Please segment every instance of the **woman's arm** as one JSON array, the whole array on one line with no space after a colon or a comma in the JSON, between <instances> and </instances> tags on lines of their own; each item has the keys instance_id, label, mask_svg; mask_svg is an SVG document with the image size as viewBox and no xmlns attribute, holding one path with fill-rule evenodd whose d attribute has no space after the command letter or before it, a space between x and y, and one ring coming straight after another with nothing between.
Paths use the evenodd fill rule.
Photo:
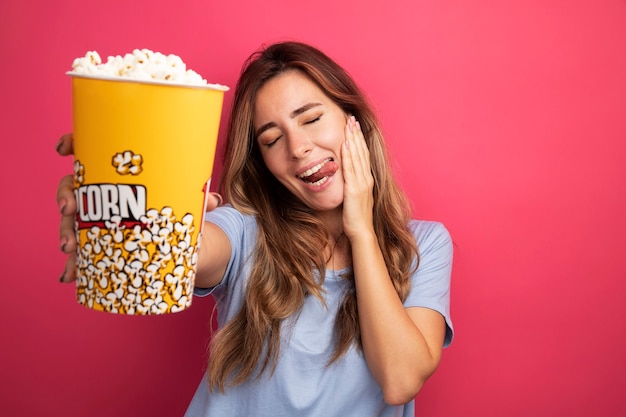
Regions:
<instances>
[{"instance_id":1,"label":"woman's arm","mask_svg":"<svg viewBox=\"0 0 626 417\"><path fill-rule=\"evenodd\" d=\"M441 314L433 310L418 307L408 308L404 307L391 281L373 226L373 180L368 150L358 123L351 116L346 127L346 138L342 152L344 183L344 202L343 221L344 231L350 240L361 336L365 357L371 371L382 389L385 401L389 404L404 404L413 399L427 379L436 369L440 360L446 329L445 320Z\"/></svg>"},{"instance_id":2,"label":"woman's arm","mask_svg":"<svg viewBox=\"0 0 626 417\"><path fill-rule=\"evenodd\" d=\"M353 264L357 296L357 302L363 347L368 366L381 387L386 402L393 405L406 403L414 398L424 383L439 366L446 329L445 320L439 312L427 308L415 307L405 309L392 284L375 235L371 233L364 233L352 240Z\"/></svg>"},{"instance_id":3,"label":"woman's arm","mask_svg":"<svg viewBox=\"0 0 626 417\"><path fill-rule=\"evenodd\" d=\"M205 222L202 237L202 241L198 256L198 266L195 283L195 287L200 288L211 288L219 284L226 270L231 254L231 246L230 241L222 229L210 222ZM218 198L213 197L214 203L210 209L214 209L219 202Z\"/></svg>"}]
</instances>

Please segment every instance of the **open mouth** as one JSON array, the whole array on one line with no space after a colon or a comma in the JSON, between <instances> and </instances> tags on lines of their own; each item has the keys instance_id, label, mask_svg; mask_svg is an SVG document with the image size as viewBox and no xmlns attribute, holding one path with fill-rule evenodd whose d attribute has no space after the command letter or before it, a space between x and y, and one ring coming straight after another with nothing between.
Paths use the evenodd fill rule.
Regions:
<instances>
[{"instance_id":1,"label":"open mouth","mask_svg":"<svg viewBox=\"0 0 626 417\"><path fill-rule=\"evenodd\" d=\"M337 164L334 162L333 158L328 158L317 165L298 175L301 180L310 185L317 186L321 185L328 180L328 178L334 174L338 168Z\"/></svg>"}]
</instances>

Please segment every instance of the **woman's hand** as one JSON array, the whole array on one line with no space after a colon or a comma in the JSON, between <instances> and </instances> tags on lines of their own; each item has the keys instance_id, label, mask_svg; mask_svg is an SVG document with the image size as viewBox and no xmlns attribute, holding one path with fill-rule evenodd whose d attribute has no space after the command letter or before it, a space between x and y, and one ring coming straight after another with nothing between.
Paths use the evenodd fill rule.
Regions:
<instances>
[{"instance_id":1,"label":"woman's hand","mask_svg":"<svg viewBox=\"0 0 626 417\"><path fill-rule=\"evenodd\" d=\"M373 233L373 191L374 179L371 171L370 156L359 122L355 120L354 116L349 116L345 130L345 140L342 147L342 160L344 184L343 223L344 232L351 240L360 233Z\"/></svg>"},{"instance_id":2,"label":"woman's hand","mask_svg":"<svg viewBox=\"0 0 626 417\"><path fill-rule=\"evenodd\" d=\"M57 204L61 217L60 223L59 242L61 251L68 255L64 270L59 279L60 282L72 282L76 280L76 246L77 242L76 237L75 220L77 205L73 189L74 175L67 175L62 178L57 189ZM73 138L71 134L66 134L61 137L56 147L57 152L64 157L73 154Z\"/></svg>"}]
</instances>

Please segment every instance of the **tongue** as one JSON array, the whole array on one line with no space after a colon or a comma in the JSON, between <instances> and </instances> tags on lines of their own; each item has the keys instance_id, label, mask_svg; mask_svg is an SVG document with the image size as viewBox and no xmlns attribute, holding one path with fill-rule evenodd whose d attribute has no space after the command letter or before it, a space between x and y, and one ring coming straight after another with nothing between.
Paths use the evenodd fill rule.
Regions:
<instances>
[{"instance_id":1,"label":"tongue","mask_svg":"<svg viewBox=\"0 0 626 417\"><path fill-rule=\"evenodd\" d=\"M333 175L337 171L338 167L337 163L333 161L329 161L317 172L308 177L304 178L305 181L313 183L327 176Z\"/></svg>"}]
</instances>

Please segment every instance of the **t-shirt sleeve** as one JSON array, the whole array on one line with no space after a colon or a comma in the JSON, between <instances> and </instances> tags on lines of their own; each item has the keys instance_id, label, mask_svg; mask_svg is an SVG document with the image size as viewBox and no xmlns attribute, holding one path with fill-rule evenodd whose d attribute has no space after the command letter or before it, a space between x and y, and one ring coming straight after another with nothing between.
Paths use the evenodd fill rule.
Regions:
<instances>
[{"instance_id":1,"label":"t-shirt sleeve","mask_svg":"<svg viewBox=\"0 0 626 417\"><path fill-rule=\"evenodd\" d=\"M236 266L241 264L239 261L243 255L245 240L244 233L249 230L246 217L230 205L225 205L219 207L212 211L205 214L204 220L214 224L224 231L230 241L231 247L231 255L223 279L217 286L210 288L204 288L194 287L194 295L201 297L211 295L217 288L226 286L228 278L237 274L233 270Z\"/></svg>"},{"instance_id":2,"label":"t-shirt sleeve","mask_svg":"<svg viewBox=\"0 0 626 417\"><path fill-rule=\"evenodd\" d=\"M453 254L453 246L451 236L443 224L435 222L415 221L411 223L411 228L414 234L418 245L419 261L418 269L411 278L411 291L404 303L404 307L423 307L432 309L442 314L446 323L446 333L444 341L444 348L452 342L454 332L450 314L450 288Z\"/></svg>"}]
</instances>

